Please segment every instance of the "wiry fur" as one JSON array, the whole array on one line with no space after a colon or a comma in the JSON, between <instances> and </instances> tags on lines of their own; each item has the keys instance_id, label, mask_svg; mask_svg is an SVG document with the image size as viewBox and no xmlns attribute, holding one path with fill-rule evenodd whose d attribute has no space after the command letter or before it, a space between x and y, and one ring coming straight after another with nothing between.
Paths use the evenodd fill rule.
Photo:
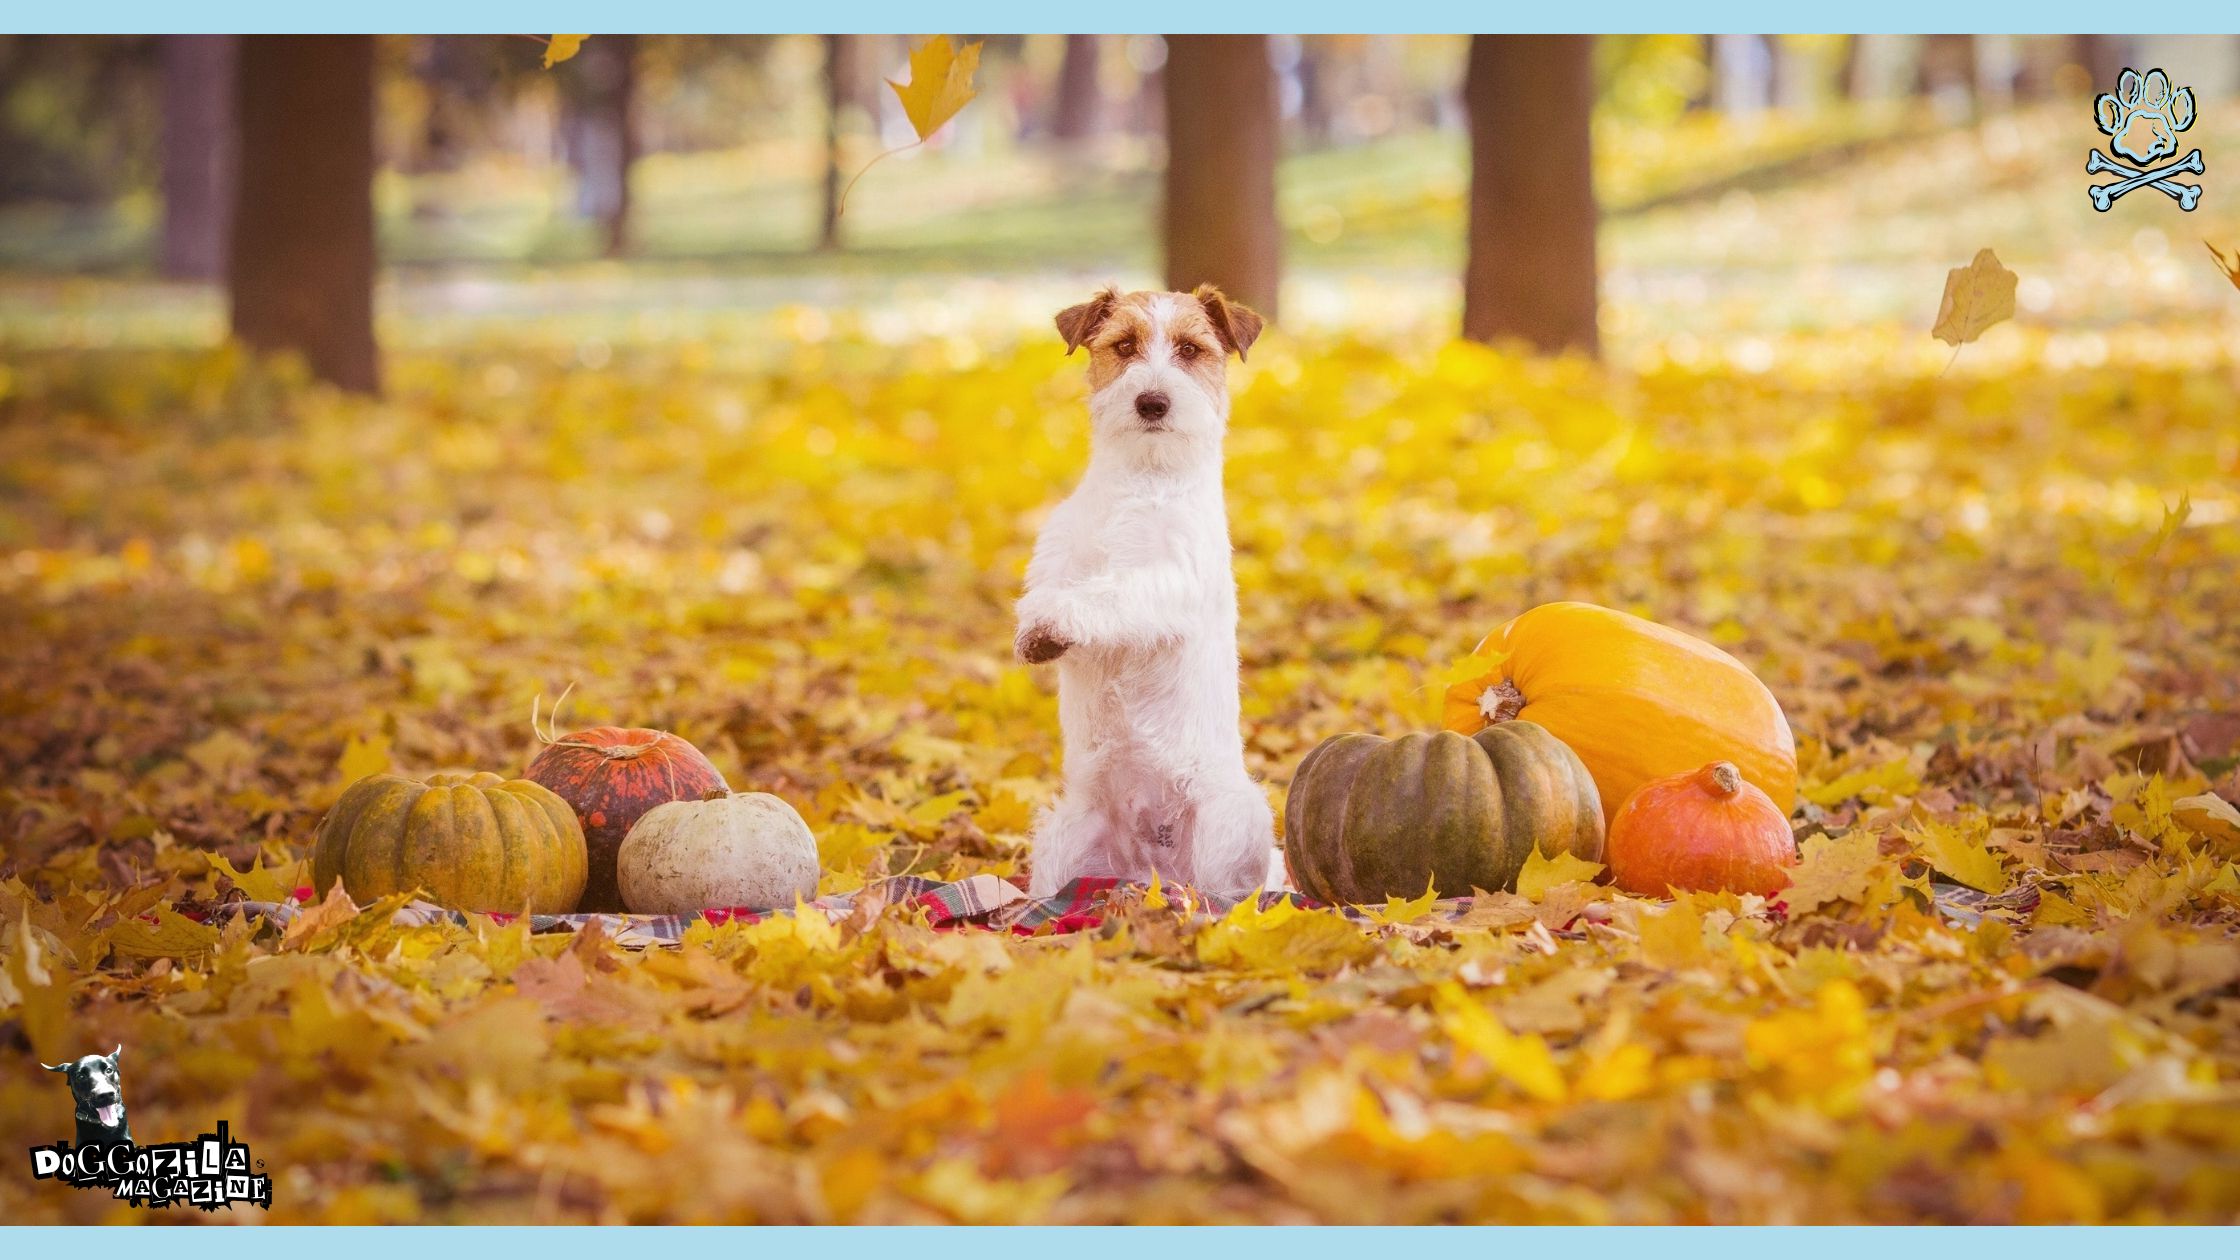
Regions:
<instances>
[{"instance_id":1,"label":"wiry fur","mask_svg":"<svg viewBox=\"0 0 2240 1260\"><path fill-rule=\"evenodd\" d=\"M1092 455L1079 488L1055 509L1039 536L1018 610L1018 654L1032 663L1057 658L1065 766L1063 797L1039 819L1034 838L1032 892L1045 896L1080 876L1161 877L1211 891L1238 892L1261 885L1274 837L1266 795L1247 773L1239 733L1236 600L1222 483L1222 445L1229 413L1225 355L1246 351L1262 325L1258 316L1204 287L1195 294L1106 291L1057 317L1068 346L1090 348ZM1164 417L1140 415L1138 398L1155 392L1169 401Z\"/></svg>"}]
</instances>

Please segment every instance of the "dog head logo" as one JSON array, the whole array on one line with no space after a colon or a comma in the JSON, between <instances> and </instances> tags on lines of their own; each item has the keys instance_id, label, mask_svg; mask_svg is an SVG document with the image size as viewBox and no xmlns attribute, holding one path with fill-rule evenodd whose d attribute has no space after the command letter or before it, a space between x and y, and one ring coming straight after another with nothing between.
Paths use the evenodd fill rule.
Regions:
<instances>
[{"instance_id":1,"label":"dog head logo","mask_svg":"<svg viewBox=\"0 0 2240 1260\"><path fill-rule=\"evenodd\" d=\"M2147 165L2177 152L2179 134L2192 127L2197 112L2190 87L2173 87L2163 69L2150 69L2144 76L2129 67L2122 72L2115 92L2100 94L2093 108L2099 131L2109 137L2109 152L2130 160L2131 166L2095 149L2088 154L2087 171L2092 174L2106 172L2122 177L2115 183L2092 186L2088 191L2096 210L2106 213L2116 200L2140 187L2152 187L2176 200L2182 210L2191 212L2199 202L2202 186L2180 182L2174 176L2185 173L2202 174L2205 170L2200 149L2196 149L2183 158L2155 168Z\"/></svg>"},{"instance_id":2,"label":"dog head logo","mask_svg":"<svg viewBox=\"0 0 2240 1260\"><path fill-rule=\"evenodd\" d=\"M132 1141L121 1089L119 1063L121 1044L108 1055L88 1055L60 1065L41 1064L46 1070L65 1074L74 1099L78 1145L128 1143Z\"/></svg>"}]
</instances>

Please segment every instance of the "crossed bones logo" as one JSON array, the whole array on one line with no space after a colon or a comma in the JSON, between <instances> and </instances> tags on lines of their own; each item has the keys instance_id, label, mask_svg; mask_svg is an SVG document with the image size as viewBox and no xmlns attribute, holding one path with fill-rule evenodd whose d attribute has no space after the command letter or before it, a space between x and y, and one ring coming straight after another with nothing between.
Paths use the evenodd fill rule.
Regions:
<instances>
[{"instance_id":1,"label":"crossed bones logo","mask_svg":"<svg viewBox=\"0 0 2240 1260\"><path fill-rule=\"evenodd\" d=\"M2196 209L2203 187L2170 178L2181 173L2205 174L2202 152L2196 148L2183 158L2159 167L2147 167L2150 162L2177 151L2177 133L2187 130L2195 119L2195 100L2189 87L2173 89L2163 69L2152 69L2143 76L2128 67L2121 74L2116 92L2100 94L2095 103L2095 117L2101 132L2110 137L2109 149L2138 163L2142 170L2122 163L2095 149L2088 154L2087 174L2106 172L2121 177L2118 182L2092 186L2087 190L2096 210L2106 213L2119 198L2143 186L2150 186L2177 200L2183 212Z\"/></svg>"}]
</instances>

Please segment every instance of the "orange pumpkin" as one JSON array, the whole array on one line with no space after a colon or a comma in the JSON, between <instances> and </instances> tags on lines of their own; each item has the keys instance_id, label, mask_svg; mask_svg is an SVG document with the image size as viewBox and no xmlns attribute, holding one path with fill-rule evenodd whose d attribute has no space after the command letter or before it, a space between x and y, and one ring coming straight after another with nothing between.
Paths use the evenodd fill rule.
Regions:
<instances>
[{"instance_id":1,"label":"orange pumpkin","mask_svg":"<svg viewBox=\"0 0 2240 1260\"><path fill-rule=\"evenodd\" d=\"M1649 782L1632 795L1612 819L1604 854L1616 887L1640 895L1665 896L1673 889L1754 893L1771 897L1789 884L1788 870L1798 858L1787 816L1758 788L1744 780L1736 765L1721 760L1692 772Z\"/></svg>"},{"instance_id":2,"label":"orange pumpkin","mask_svg":"<svg viewBox=\"0 0 2240 1260\"><path fill-rule=\"evenodd\" d=\"M1474 654L1487 659L1485 673L1448 687L1442 724L1456 733L1472 734L1493 723L1519 718L1537 723L1578 754L1595 780L1607 819L1644 783L1722 760L1731 762L1785 814L1794 806L1797 783L1795 743L1778 702L1750 670L1724 651L1687 634L1614 610L1574 601L1539 606L1511 620L1479 644Z\"/></svg>"}]
</instances>

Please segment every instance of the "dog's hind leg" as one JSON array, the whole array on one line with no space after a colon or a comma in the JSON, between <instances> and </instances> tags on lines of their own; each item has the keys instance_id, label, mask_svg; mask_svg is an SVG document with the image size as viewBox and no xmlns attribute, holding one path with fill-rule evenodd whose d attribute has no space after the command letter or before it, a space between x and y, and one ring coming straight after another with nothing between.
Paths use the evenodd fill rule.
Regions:
<instances>
[{"instance_id":1,"label":"dog's hind leg","mask_svg":"<svg viewBox=\"0 0 2240 1260\"><path fill-rule=\"evenodd\" d=\"M1191 839L1191 881L1201 891L1234 894L1259 888L1266 882L1274 840L1271 807L1258 785L1241 777L1237 782L1194 802L1195 816Z\"/></svg>"},{"instance_id":2,"label":"dog's hind leg","mask_svg":"<svg viewBox=\"0 0 2240 1260\"><path fill-rule=\"evenodd\" d=\"M1052 896L1077 877L1113 875L1110 822L1080 797L1066 796L1039 815L1032 839L1031 851L1033 856L1029 892L1036 897Z\"/></svg>"}]
</instances>

